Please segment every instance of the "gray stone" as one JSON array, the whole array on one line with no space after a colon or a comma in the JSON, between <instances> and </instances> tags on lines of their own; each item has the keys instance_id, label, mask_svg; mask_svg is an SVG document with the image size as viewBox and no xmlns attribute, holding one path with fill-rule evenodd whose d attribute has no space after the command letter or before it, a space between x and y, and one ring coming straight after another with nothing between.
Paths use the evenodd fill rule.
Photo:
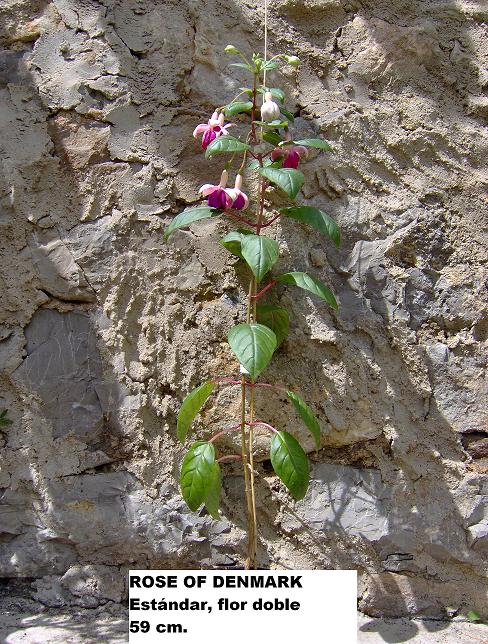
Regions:
<instances>
[{"instance_id":1,"label":"gray stone","mask_svg":"<svg viewBox=\"0 0 488 644\"><path fill-rule=\"evenodd\" d=\"M391 497L391 493L381 481L380 473L376 471L332 464L317 464L313 469L311 482L305 499L297 505L297 512L307 525L312 527L316 530L361 537L372 542L376 542L389 533L388 501ZM294 519L287 519L284 524L285 528L290 529Z\"/></svg>"}]
</instances>

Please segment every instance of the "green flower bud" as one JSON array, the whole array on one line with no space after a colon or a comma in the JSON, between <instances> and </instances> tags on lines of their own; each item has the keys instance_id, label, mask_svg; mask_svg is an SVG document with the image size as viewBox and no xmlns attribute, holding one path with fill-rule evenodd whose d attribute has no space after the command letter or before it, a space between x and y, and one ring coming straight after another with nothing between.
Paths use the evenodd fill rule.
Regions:
<instances>
[{"instance_id":1,"label":"green flower bud","mask_svg":"<svg viewBox=\"0 0 488 644\"><path fill-rule=\"evenodd\" d=\"M236 55L240 54L240 51L233 45L227 45L224 49L225 52L230 54L234 54Z\"/></svg>"},{"instance_id":2,"label":"green flower bud","mask_svg":"<svg viewBox=\"0 0 488 644\"><path fill-rule=\"evenodd\" d=\"M296 56L294 56L282 55L283 59L289 64L295 67L298 67L300 63L300 59Z\"/></svg>"}]
</instances>

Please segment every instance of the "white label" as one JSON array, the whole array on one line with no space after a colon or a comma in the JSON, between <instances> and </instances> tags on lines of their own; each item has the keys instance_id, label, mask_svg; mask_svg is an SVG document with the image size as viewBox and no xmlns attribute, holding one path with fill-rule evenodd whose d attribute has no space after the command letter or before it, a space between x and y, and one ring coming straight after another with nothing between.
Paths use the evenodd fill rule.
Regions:
<instances>
[{"instance_id":1,"label":"white label","mask_svg":"<svg viewBox=\"0 0 488 644\"><path fill-rule=\"evenodd\" d=\"M302 644L306 641L312 641L316 644L357 644L356 612L357 606L357 572L312 570L296 571L207 571L144 570L129 572L129 644L149 644L160 642L171 642L185 644L260 644L266 642L278 644Z\"/></svg>"}]
</instances>

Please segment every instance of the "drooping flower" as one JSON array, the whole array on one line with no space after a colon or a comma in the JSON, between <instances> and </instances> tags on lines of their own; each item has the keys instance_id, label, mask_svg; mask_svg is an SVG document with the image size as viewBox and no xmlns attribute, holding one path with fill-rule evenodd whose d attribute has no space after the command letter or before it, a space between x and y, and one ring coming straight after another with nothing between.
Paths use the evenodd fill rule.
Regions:
<instances>
[{"instance_id":1,"label":"drooping flower","mask_svg":"<svg viewBox=\"0 0 488 644\"><path fill-rule=\"evenodd\" d=\"M228 174L226 170L223 170L219 185L205 184L198 190L204 197L208 197L208 206L219 209L225 209L231 207L235 198L233 190L234 189L226 188L228 178Z\"/></svg>"},{"instance_id":2,"label":"drooping flower","mask_svg":"<svg viewBox=\"0 0 488 644\"><path fill-rule=\"evenodd\" d=\"M233 202L231 207L235 209L245 209L248 205L249 200L247 195L241 191L242 183L242 177L239 173L236 176L234 189L229 189L233 196Z\"/></svg>"},{"instance_id":3,"label":"drooping flower","mask_svg":"<svg viewBox=\"0 0 488 644\"><path fill-rule=\"evenodd\" d=\"M297 145L284 145L286 146L275 148L271 154L272 160L275 161L282 158L283 160L282 164L283 168L290 168L297 169L301 159L307 157L308 153L307 149L303 146Z\"/></svg>"},{"instance_id":4,"label":"drooping flower","mask_svg":"<svg viewBox=\"0 0 488 644\"><path fill-rule=\"evenodd\" d=\"M279 118L281 113L278 104L272 100L272 95L270 92L266 92L264 96L264 101L261 107L261 118L263 121L270 122Z\"/></svg>"},{"instance_id":5,"label":"drooping flower","mask_svg":"<svg viewBox=\"0 0 488 644\"><path fill-rule=\"evenodd\" d=\"M196 138L201 134L203 134L202 141L202 148L205 150L212 141L222 135L228 135L228 130L226 129L234 125L229 123L224 124L224 114L215 111L209 120L207 124L200 124L194 129L193 134L194 138Z\"/></svg>"}]
</instances>

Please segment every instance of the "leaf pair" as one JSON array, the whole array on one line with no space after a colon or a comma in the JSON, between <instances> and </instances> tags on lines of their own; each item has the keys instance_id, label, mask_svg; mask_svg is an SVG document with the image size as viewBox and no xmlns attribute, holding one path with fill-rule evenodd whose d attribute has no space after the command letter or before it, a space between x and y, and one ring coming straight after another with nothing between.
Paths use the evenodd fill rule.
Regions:
<instances>
[{"instance_id":1,"label":"leaf pair","mask_svg":"<svg viewBox=\"0 0 488 644\"><path fill-rule=\"evenodd\" d=\"M183 498L191 510L195 511L204 503L209 513L215 518L219 518L218 511L221 487L221 473L219 464L215 461L215 450L212 443L204 441L196 441L191 447L185 456L182 465L180 479L180 484Z\"/></svg>"},{"instance_id":2,"label":"leaf pair","mask_svg":"<svg viewBox=\"0 0 488 644\"><path fill-rule=\"evenodd\" d=\"M255 276L258 283L276 262L279 256L279 247L276 241L267 237L259 235L255 235L245 230L241 229L237 231L233 231L224 237L221 241L222 245L233 254L245 260Z\"/></svg>"}]
</instances>

